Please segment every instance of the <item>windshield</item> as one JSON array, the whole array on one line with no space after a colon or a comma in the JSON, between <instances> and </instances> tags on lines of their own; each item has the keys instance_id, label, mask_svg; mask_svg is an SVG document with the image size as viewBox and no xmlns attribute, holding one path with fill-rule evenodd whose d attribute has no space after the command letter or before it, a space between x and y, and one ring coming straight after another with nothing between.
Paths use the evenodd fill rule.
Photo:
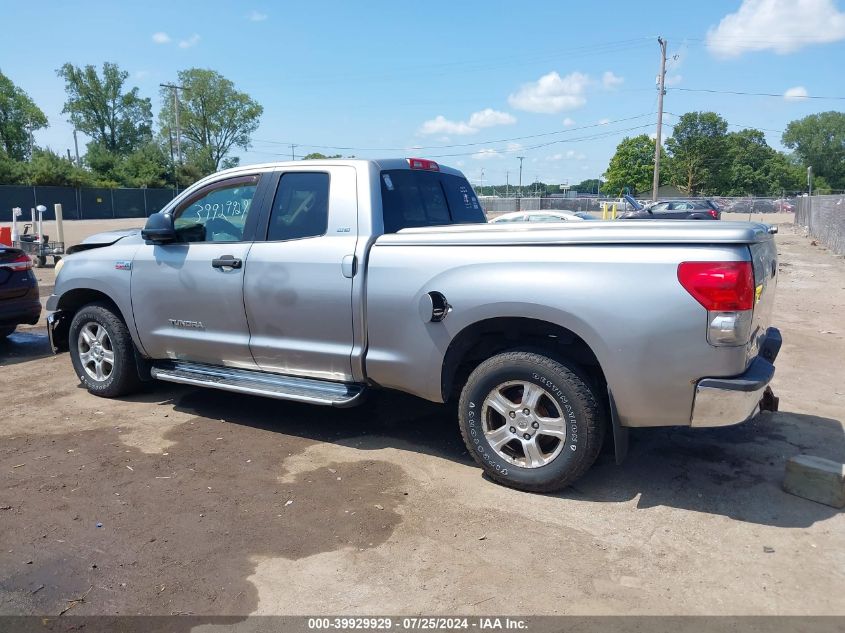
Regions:
<instances>
[{"instance_id":1,"label":"windshield","mask_svg":"<svg viewBox=\"0 0 845 633\"><path fill-rule=\"evenodd\" d=\"M381 171L381 184L384 226L385 233L394 233L404 228L471 223L486 223L485 214L472 188L465 178L445 173L417 170L400 170Z\"/></svg>"}]
</instances>

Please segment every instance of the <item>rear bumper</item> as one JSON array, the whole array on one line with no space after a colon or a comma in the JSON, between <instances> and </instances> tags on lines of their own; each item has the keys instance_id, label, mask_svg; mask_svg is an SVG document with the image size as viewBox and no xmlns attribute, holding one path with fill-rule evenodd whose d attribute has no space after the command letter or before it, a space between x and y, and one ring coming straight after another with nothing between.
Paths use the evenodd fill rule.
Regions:
<instances>
[{"instance_id":1,"label":"rear bumper","mask_svg":"<svg viewBox=\"0 0 845 633\"><path fill-rule=\"evenodd\" d=\"M775 372L774 362L779 352L782 342L781 333L775 328L769 328L764 342L760 348L759 354L743 374L730 378L703 378L697 382L691 422L691 427L712 427L727 426L742 423L757 413L763 395Z\"/></svg>"},{"instance_id":2,"label":"rear bumper","mask_svg":"<svg viewBox=\"0 0 845 633\"><path fill-rule=\"evenodd\" d=\"M14 299L0 301L0 326L25 324L36 325L40 319L42 307L40 301L37 287L35 287L24 296Z\"/></svg>"}]
</instances>

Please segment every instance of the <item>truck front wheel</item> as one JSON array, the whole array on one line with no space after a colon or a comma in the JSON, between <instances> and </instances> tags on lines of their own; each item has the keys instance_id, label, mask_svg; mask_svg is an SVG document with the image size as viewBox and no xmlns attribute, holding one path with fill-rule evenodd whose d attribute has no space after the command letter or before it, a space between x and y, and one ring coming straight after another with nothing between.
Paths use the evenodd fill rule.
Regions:
<instances>
[{"instance_id":1,"label":"truck front wheel","mask_svg":"<svg viewBox=\"0 0 845 633\"><path fill-rule=\"evenodd\" d=\"M102 303L93 303L83 307L75 314L69 329L69 349L74 370L87 390L94 395L111 398L129 394L139 389L140 381L134 355L134 344L125 323L109 304Z\"/></svg>"},{"instance_id":2,"label":"truck front wheel","mask_svg":"<svg viewBox=\"0 0 845 633\"><path fill-rule=\"evenodd\" d=\"M548 492L561 489L580 477L593 463L599 453L604 433L604 414L593 388L573 370L559 362L533 352L513 351L497 355L481 363L472 373L462 391L459 406L459 422L463 438L471 454L493 480L510 487L533 492Z\"/></svg>"}]
</instances>

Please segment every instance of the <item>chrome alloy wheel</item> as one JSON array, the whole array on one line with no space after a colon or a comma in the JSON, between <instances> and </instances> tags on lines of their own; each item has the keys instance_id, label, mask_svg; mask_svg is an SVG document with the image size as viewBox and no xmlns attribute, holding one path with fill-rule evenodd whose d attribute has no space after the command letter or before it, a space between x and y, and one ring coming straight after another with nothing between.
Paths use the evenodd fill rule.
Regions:
<instances>
[{"instance_id":1,"label":"chrome alloy wheel","mask_svg":"<svg viewBox=\"0 0 845 633\"><path fill-rule=\"evenodd\" d=\"M559 455L565 443L567 431L563 412L553 396L543 387L527 381L509 381L494 388L484 400L481 415L483 433L491 448L502 458L512 464L525 468L538 468L550 463Z\"/></svg>"},{"instance_id":2,"label":"chrome alloy wheel","mask_svg":"<svg viewBox=\"0 0 845 633\"><path fill-rule=\"evenodd\" d=\"M91 379L102 382L108 379L114 370L114 353L111 340L105 328L97 322L89 321L80 330L77 343L80 362L85 371Z\"/></svg>"}]
</instances>

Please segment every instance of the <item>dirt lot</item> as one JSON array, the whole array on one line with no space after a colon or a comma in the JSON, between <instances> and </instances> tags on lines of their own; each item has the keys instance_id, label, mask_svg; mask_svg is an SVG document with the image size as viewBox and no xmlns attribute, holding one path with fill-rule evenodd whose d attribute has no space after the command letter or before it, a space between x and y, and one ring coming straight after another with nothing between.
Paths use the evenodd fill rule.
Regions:
<instances>
[{"instance_id":1,"label":"dirt lot","mask_svg":"<svg viewBox=\"0 0 845 633\"><path fill-rule=\"evenodd\" d=\"M381 397L359 409L342 411L161 384L139 396L115 401L97 399L78 387L67 356L49 357L43 329L24 330L0 349L4 422L0 431L0 614L56 614L71 605L73 614L371 614L375 613L550 614L845 614L845 514L787 494L779 488L786 459L803 452L841 460L845 457L845 324L845 263L786 225L778 237L782 268L775 320L785 337L774 385L782 412L762 415L740 427L715 430L658 429L634 431L628 462L618 468L608 453L575 487L556 495L532 495L502 488L485 479L464 451L451 410L401 396ZM44 286L52 285L51 270L43 270Z\"/></svg>"}]
</instances>

